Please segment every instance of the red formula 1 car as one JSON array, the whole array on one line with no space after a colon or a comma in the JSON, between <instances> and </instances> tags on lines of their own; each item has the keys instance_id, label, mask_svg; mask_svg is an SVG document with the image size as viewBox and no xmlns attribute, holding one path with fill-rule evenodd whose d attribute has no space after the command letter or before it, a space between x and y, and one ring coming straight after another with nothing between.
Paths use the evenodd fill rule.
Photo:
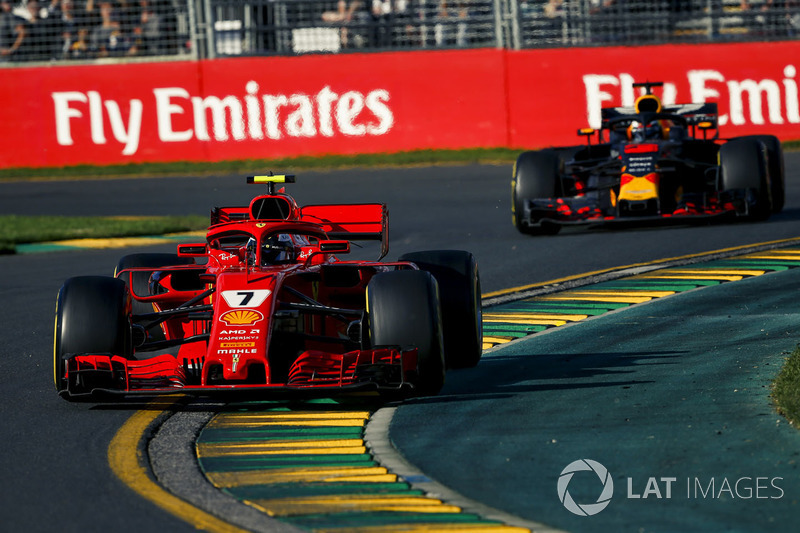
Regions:
<instances>
[{"instance_id":1,"label":"red formula 1 car","mask_svg":"<svg viewBox=\"0 0 800 533\"><path fill-rule=\"evenodd\" d=\"M784 203L784 166L781 144L776 137L769 135L744 136L723 141L719 138L717 105L713 103L672 105L665 106L651 90L663 83L634 83L644 91L632 107L603 108L601 130L581 129L578 133L587 139L586 145L522 152L515 163L512 180L512 221L521 233L554 234L567 225L606 225L624 223L682 223L726 217L762 220L782 210Z\"/></svg>"},{"instance_id":2,"label":"red formula 1 car","mask_svg":"<svg viewBox=\"0 0 800 533\"><path fill-rule=\"evenodd\" d=\"M293 392L328 394L344 390L375 390L403 394L436 394L442 386L446 369L477 365L482 349L480 286L477 263L469 252L447 250L409 253L394 262L380 262L388 250L386 205L376 204L298 206L292 197L275 189L275 183L294 183L294 176L254 176L247 181L267 184L268 194L257 196L245 207L214 207L205 243L178 245L178 254L135 254L122 257L113 277L85 276L68 279L58 293L54 346L54 376L57 392L66 399L97 398L110 394L213 393L221 391L287 395ZM374 239L381 242L381 257L376 261L343 261L333 255L349 253L351 241Z\"/></svg>"}]
</instances>

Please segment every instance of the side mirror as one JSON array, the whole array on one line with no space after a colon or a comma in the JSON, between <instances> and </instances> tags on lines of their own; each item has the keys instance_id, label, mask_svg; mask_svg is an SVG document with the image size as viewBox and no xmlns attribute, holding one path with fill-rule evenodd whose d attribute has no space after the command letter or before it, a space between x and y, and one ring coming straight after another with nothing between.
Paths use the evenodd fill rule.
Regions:
<instances>
[{"instance_id":1,"label":"side mirror","mask_svg":"<svg viewBox=\"0 0 800 533\"><path fill-rule=\"evenodd\" d=\"M703 121L699 123L698 122L697 126L703 133L703 140L707 139L708 131L715 128L716 126L715 122L709 121Z\"/></svg>"},{"instance_id":2,"label":"side mirror","mask_svg":"<svg viewBox=\"0 0 800 533\"><path fill-rule=\"evenodd\" d=\"M591 139L593 135L594 135L596 130L592 128L588 127L586 128L581 128L577 130L577 134L580 136L585 136L587 139L587 143L590 147L591 143Z\"/></svg>"},{"instance_id":3,"label":"side mirror","mask_svg":"<svg viewBox=\"0 0 800 533\"><path fill-rule=\"evenodd\" d=\"M207 247L205 243L199 243L197 244L179 244L177 248L177 255L180 257L199 257L207 255Z\"/></svg>"},{"instance_id":4,"label":"side mirror","mask_svg":"<svg viewBox=\"0 0 800 533\"><path fill-rule=\"evenodd\" d=\"M320 252L325 253L350 253L350 242L346 240L323 240L319 242L319 248Z\"/></svg>"},{"instance_id":5,"label":"side mirror","mask_svg":"<svg viewBox=\"0 0 800 533\"><path fill-rule=\"evenodd\" d=\"M316 256L327 253L350 253L350 242L346 240L320 240L318 246L319 249L314 251L305 257L306 265L311 264L311 259Z\"/></svg>"}]
</instances>

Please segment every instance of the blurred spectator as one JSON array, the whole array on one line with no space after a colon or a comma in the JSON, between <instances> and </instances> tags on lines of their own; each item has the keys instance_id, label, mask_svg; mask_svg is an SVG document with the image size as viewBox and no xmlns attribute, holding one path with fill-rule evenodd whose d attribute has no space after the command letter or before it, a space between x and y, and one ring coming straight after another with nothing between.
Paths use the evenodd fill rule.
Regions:
<instances>
[{"instance_id":1,"label":"blurred spectator","mask_svg":"<svg viewBox=\"0 0 800 533\"><path fill-rule=\"evenodd\" d=\"M15 61L46 61L53 58L52 49L52 38L48 35L46 25L40 17L40 7L37 0L28 0L24 6L19 6L12 12L22 21L17 23L18 31L17 38L21 40L11 58Z\"/></svg>"},{"instance_id":2,"label":"blurred spectator","mask_svg":"<svg viewBox=\"0 0 800 533\"><path fill-rule=\"evenodd\" d=\"M620 26L626 19L621 16L622 7L621 3L616 0L589 0L589 25L591 40L595 42L609 42L618 40L620 37Z\"/></svg>"},{"instance_id":3,"label":"blurred spectator","mask_svg":"<svg viewBox=\"0 0 800 533\"><path fill-rule=\"evenodd\" d=\"M363 29L366 27L369 16L365 8L365 3L360 0L352 0L349 4L344 0L339 0L335 11L324 11L321 16L323 21L339 27L341 43L343 48L354 47L362 47L366 44ZM356 27L348 28L352 23Z\"/></svg>"},{"instance_id":4,"label":"blurred spectator","mask_svg":"<svg viewBox=\"0 0 800 533\"><path fill-rule=\"evenodd\" d=\"M18 49L24 36L24 26L22 20L15 16L12 11L12 3L7 0L0 0L0 62L4 62L9 61L11 57Z\"/></svg>"},{"instance_id":5,"label":"blurred spectator","mask_svg":"<svg viewBox=\"0 0 800 533\"><path fill-rule=\"evenodd\" d=\"M148 0L140 0L139 5L141 10L139 14L139 25L135 28L136 33L135 38L137 44L138 52L143 55L157 55L160 53L162 37L161 32L161 17Z\"/></svg>"},{"instance_id":6,"label":"blurred spectator","mask_svg":"<svg viewBox=\"0 0 800 533\"><path fill-rule=\"evenodd\" d=\"M89 29L86 27L78 27L75 31L75 36L71 39L69 47L65 52L65 59L89 59L91 56L91 49L89 41Z\"/></svg>"},{"instance_id":7,"label":"blurred spectator","mask_svg":"<svg viewBox=\"0 0 800 533\"><path fill-rule=\"evenodd\" d=\"M114 0L113 18L120 24L120 28L123 34L132 40L135 33L140 33L141 21L141 14L142 8L138 0Z\"/></svg>"},{"instance_id":8,"label":"blurred spectator","mask_svg":"<svg viewBox=\"0 0 800 533\"><path fill-rule=\"evenodd\" d=\"M564 0L547 0L544 6L543 11L546 17L551 19L563 17L564 15Z\"/></svg>"},{"instance_id":9,"label":"blurred spectator","mask_svg":"<svg viewBox=\"0 0 800 533\"><path fill-rule=\"evenodd\" d=\"M178 34L178 22L177 7L174 0L149 0L148 4L152 7L152 11L158 18L160 35L158 49L158 54L179 54L181 50L186 48L186 43L181 43Z\"/></svg>"},{"instance_id":10,"label":"blurred spectator","mask_svg":"<svg viewBox=\"0 0 800 533\"><path fill-rule=\"evenodd\" d=\"M101 1L98 5L101 18L101 23L91 33L91 48L96 57L119 57L129 54L132 49L132 44L129 36L124 34L120 23L117 18L117 14L114 10L114 4L109 1Z\"/></svg>"},{"instance_id":11,"label":"blurred spectator","mask_svg":"<svg viewBox=\"0 0 800 533\"><path fill-rule=\"evenodd\" d=\"M53 26L60 32L61 39L60 48L60 56L66 59L87 59L91 58L89 41L91 28L97 25L101 22L98 11L95 7L94 0L85 1L79 0L60 0L60 2L53 2L48 10L50 12L49 19L58 20L61 24Z\"/></svg>"},{"instance_id":12,"label":"blurred spectator","mask_svg":"<svg viewBox=\"0 0 800 533\"><path fill-rule=\"evenodd\" d=\"M372 30L371 43L372 47L383 48L408 44L407 27L410 21L410 15L408 11L408 0L372 0L371 7Z\"/></svg>"},{"instance_id":13,"label":"blurred spectator","mask_svg":"<svg viewBox=\"0 0 800 533\"><path fill-rule=\"evenodd\" d=\"M78 0L82 2L82 5L76 5L76 14L78 14L79 20L79 25L87 28L90 33L103 22L102 21L98 4L95 0Z\"/></svg>"},{"instance_id":14,"label":"blurred spectator","mask_svg":"<svg viewBox=\"0 0 800 533\"><path fill-rule=\"evenodd\" d=\"M440 0L438 18L441 21L434 25L435 42L437 46L452 45L463 47L467 45L467 20L469 16L469 3L465 0Z\"/></svg>"}]
</instances>

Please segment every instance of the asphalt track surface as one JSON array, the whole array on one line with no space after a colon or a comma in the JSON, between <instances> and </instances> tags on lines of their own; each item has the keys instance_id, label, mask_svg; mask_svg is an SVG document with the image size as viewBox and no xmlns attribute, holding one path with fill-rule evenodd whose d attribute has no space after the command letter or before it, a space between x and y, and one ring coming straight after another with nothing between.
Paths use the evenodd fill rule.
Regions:
<instances>
[{"instance_id":1,"label":"asphalt track surface","mask_svg":"<svg viewBox=\"0 0 800 533\"><path fill-rule=\"evenodd\" d=\"M110 473L108 446L119 428L145 404L131 403L102 406L65 403L54 394L52 382L52 323L55 294L66 277L88 274L110 275L118 258L131 250L90 250L0 257L0 317L4 325L0 357L0 397L3 449L0 455L2 531L194 531L193 527L148 503ZM800 214L800 156L787 154L787 204L783 212L762 223L620 230L569 231L554 237L531 238L518 234L510 224L509 199L510 165L338 171L302 174L290 190L301 203L384 201L390 205L391 259L407 251L442 248L470 249L478 258L485 293L621 266L757 243L797 237ZM706 469L689 467L694 458L676 452L676 461L687 463L686 469L670 469L648 461L621 461L634 452L598 438L594 448L575 447L532 458L522 430L555 419L541 407L579 398L587 405L602 405L601 386L569 387L570 378L561 380L567 400L544 394L547 389L559 389L544 381L515 391L502 390L469 398L462 388L471 374L463 373L450 379L441 399L408 404L399 409L391 435L415 464L424 465L427 473L463 493L486 498L487 503L548 524L579 529L607 516L614 528L637 509L615 502L602 514L574 523L563 508L552 505L557 475L568 462L585 457L604 462L616 479L656 476L738 477L742 472L713 463ZM0 184L0 213L86 215L206 214L213 205L245 204L254 192L239 175L195 178L127 179L104 181L12 182ZM646 343L636 324L617 324L611 316L541 336L545 340L603 322L603 333L618 335L619 351L640 352ZM499 383L509 366L496 363L515 358L522 343L503 347L480 364L480 383ZM436 439L437 429L414 414L439 420L444 414L452 418L448 425L474 429L469 437ZM517 428L481 428L477 421L518 415ZM514 448L516 472L504 482L503 442ZM508 487L518 491L488 494L465 471L481 472L480 484L497 489ZM519 398L534 393L537 402L508 405L492 394ZM415 447L398 437L398 429L411 420L415 428L402 433L425 445ZM649 499L642 506L667 514L683 512L683 507L653 505ZM773 476L786 472L782 467L763 467L749 476ZM588 345L600 360L614 355L595 341ZM665 309L663 317L695 315L689 304L681 312ZM786 279L791 287L791 274L771 274L762 281ZM593 442L598 431L573 437L580 442ZM712 441L706 456L725 460ZM670 341L669 349L683 352L681 336ZM666 319L646 328L648 336L661 330ZM773 364L757 378L764 381L778 370ZM793 347L796 341L789 335L777 354ZM759 531L761 522L746 522L741 529ZM541 469L538 474L523 468L535 461ZM688 408L703 420L702 405ZM778 327L789 327L792 318L789 312ZM779 507L797 501L795 497L779 500ZM765 406L764 415L775 423L775 415ZM448 469L446 461L459 461L459 468ZM713 315L716 304L697 315ZM599 428L583 419L578 427ZM532 371L529 364L519 363L517 368ZM783 297L778 303L785 306L793 300ZM724 300L736 299L719 289ZM162 245L149 251L175 249Z\"/></svg>"},{"instance_id":2,"label":"asphalt track surface","mask_svg":"<svg viewBox=\"0 0 800 533\"><path fill-rule=\"evenodd\" d=\"M800 511L800 435L770 405L769 386L784 358L800 341L800 308L796 305L800 271L795 269L678 294L562 327L496 349L485 355L478 368L451 373L440 396L409 401L394 415L391 435L395 445L426 475L470 498L529 520L570 531L706 532L711 531L793 531ZM592 459L607 468L613 482L613 497L607 508L593 516L576 516L561 506L557 487L562 468L579 459ZM594 472L579 472L568 487L572 498L583 505L597 502L603 486ZM461 457L476 458L466 464Z\"/></svg>"}]
</instances>

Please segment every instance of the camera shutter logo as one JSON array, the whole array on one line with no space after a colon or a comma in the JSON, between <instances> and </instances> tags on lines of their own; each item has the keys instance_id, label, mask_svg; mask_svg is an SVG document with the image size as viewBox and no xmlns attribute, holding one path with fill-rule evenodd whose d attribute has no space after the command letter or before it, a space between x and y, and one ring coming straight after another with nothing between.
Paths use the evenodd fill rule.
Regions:
<instances>
[{"instance_id":1,"label":"camera shutter logo","mask_svg":"<svg viewBox=\"0 0 800 533\"><path fill-rule=\"evenodd\" d=\"M567 510L579 516L591 516L597 514L607 507L610 502L613 495L613 480L607 469L601 464L595 461L588 459L581 459L571 463L564 468L559 477L557 486L558 494L560 500ZM567 489L570 482L574 474L581 471L593 471L598 477L603 486L600 494L595 503L581 504L575 502L571 496Z\"/></svg>"}]
</instances>

